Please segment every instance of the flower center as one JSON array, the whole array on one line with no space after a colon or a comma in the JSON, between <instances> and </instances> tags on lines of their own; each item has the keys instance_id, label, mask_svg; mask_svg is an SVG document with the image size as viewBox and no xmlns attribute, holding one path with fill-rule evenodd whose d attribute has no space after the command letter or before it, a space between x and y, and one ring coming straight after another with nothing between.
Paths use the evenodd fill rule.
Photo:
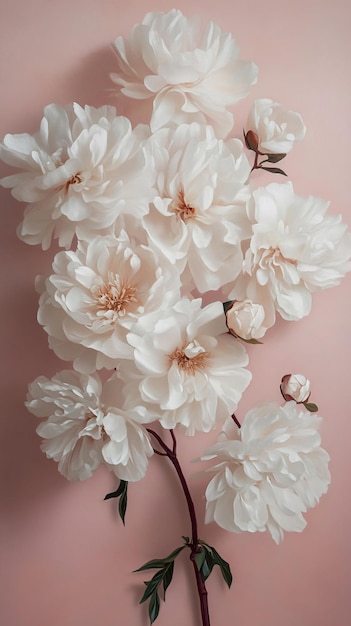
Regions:
<instances>
[{"instance_id":1,"label":"flower center","mask_svg":"<svg viewBox=\"0 0 351 626\"><path fill-rule=\"evenodd\" d=\"M136 287L127 284L120 280L117 275L113 281L110 281L99 287L97 293L98 305L101 310L106 311L114 311L120 316L124 316L129 305L138 301L136 295L137 291Z\"/></svg>"},{"instance_id":2,"label":"flower center","mask_svg":"<svg viewBox=\"0 0 351 626\"><path fill-rule=\"evenodd\" d=\"M205 369L209 353L205 351L203 347L199 345L197 341L193 341L184 348L178 348L169 356L170 362L176 361L179 368L189 374L194 375L196 371Z\"/></svg>"},{"instance_id":3,"label":"flower center","mask_svg":"<svg viewBox=\"0 0 351 626\"><path fill-rule=\"evenodd\" d=\"M70 186L71 185L78 184L82 182L82 175L79 173L78 173L74 175L66 182L65 187L65 189L67 192Z\"/></svg>"},{"instance_id":4,"label":"flower center","mask_svg":"<svg viewBox=\"0 0 351 626\"><path fill-rule=\"evenodd\" d=\"M172 208L174 212L180 220L181 219L185 224L189 219L194 219L196 216L196 211L193 207L186 203L184 196L184 192L181 188L178 192L177 199L172 202Z\"/></svg>"}]
</instances>

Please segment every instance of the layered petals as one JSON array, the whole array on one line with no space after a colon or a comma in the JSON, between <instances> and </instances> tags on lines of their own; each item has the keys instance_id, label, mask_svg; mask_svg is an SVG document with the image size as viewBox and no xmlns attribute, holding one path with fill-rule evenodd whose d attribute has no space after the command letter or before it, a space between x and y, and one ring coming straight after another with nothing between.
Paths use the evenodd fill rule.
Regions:
<instances>
[{"instance_id":1,"label":"layered petals","mask_svg":"<svg viewBox=\"0 0 351 626\"><path fill-rule=\"evenodd\" d=\"M223 34L218 26L210 21L205 29L201 28L199 18L186 18L180 10L174 9L167 13L157 12L147 14L141 23L134 26L128 39L119 36L113 44L120 72L111 75L112 79L126 96L138 99L153 98L153 110L150 124L152 131L173 123L188 123L194 121L213 125L219 137L225 137L233 126L233 116L227 109L247 95L249 87L257 81L257 67L252 63L238 59L239 52L235 42L230 34Z\"/></svg>"},{"instance_id":2,"label":"layered petals","mask_svg":"<svg viewBox=\"0 0 351 626\"><path fill-rule=\"evenodd\" d=\"M206 489L206 522L214 521L227 530L234 532L262 532L268 530L276 543L280 543L285 531L301 532L306 524L303 514L310 508L315 506L326 491L330 482L330 476L328 468L329 455L320 445L319 429L322 418L300 409L293 400L281 407L274 402L256 407L247 413L239 433L232 421L227 423L218 443L208 449L202 458L216 463L212 470L215 474Z\"/></svg>"}]
</instances>

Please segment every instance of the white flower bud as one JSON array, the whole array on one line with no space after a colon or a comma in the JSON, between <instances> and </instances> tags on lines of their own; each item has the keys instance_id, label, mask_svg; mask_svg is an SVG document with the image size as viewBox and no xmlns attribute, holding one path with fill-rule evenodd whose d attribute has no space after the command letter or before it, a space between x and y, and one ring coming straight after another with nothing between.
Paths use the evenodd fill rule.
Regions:
<instances>
[{"instance_id":1,"label":"white flower bud","mask_svg":"<svg viewBox=\"0 0 351 626\"><path fill-rule=\"evenodd\" d=\"M226 320L229 331L234 335L242 339L247 341L260 339L265 334L266 328L262 325L265 317L265 312L262 305L253 303L249 300L245 300L243 301L235 301L231 307L226 311Z\"/></svg>"},{"instance_id":2,"label":"white flower bud","mask_svg":"<svg viewBox=\"0 0 351 626\"><path fill-rule=\"evenodd\" d=\"M282 379L280 387L282 395L286 401L294 400L297 403L303 403L308 401L311 392L310 389L310 381L304 375L300 374L291 374L289 375L285 375Z\"/></svg>"},{"instance_id":3,"label":"white flower bud","mask_svg":"<svg viewBox=\"0 0 351 626\"><path fill-rule=\"evenodd\" d=\"M294 141L303 139L305 135L306 129L301 116L295 112L287 110L280 104L276 103L269 99L260 99L255 101L248 118L246 126L246 131L252 131L258 136L258 150L263 154L286 154L292 149Z\"/></svg>"}]
</instances>

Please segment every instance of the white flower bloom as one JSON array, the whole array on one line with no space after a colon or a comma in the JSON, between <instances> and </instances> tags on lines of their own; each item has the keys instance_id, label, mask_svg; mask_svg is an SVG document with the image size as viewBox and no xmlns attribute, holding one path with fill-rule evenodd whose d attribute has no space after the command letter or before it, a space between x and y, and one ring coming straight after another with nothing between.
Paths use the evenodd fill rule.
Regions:
<instances>
[{"instance_id":1,"label":"white flower bloom","mask_svg":"<svg viewBox=\"0 0 351 626\"><path fill-rule=\"evenodd\" d=\"M269 99L260 99L255 101L250 112L246 125L246 132L251 130L257 135L259 152L267 154L271 153L286 154L291 150L295 141L304 139L306 131L301 115L295 112L287 110L280 104L276 103Z\"/></svg>"},{"instance_id":2,"label":"white flower bloom","mask_svg":"<svg viewBox=\"0 0 351 626\"><path fill-rule=\"evenodd\" d=\"M295 402L290 402L281 407L275 403L265 404L255 408L247 413L237 439L234 437L238 430L231 424L221 436L221 441L208 449L202 460L214 459L217 464L211 471L216 471L206 490L207 507L206 512L206 523L214 521L227 530L239 533L244 531L253 532L268 530L277 544L282 539L285 531L301 532L307 524L302 514L317 504L322 494L326 492L331 479L328 468L329 455L320 445L319 427L322 418L305 411L301 411Z\"/></svg>"},{"instance_id":3,"label":"white flower bloom","mask_svg":"<svg viewBox=\"0 0 351 626\"><path fill-rule=\"evenodd\" d=\"M120 72L111 75L112 80L118 85L126 96L139 99L153 98L153 111L150 124L153 131L172 122L179 123L196 121L202 123L210 122L214 127L218 136L225 137L233 126L233 115L225 109L234 104L247 95L249 87L257 81L257 67L252 63L238 59L238 49L231 35L222 33L220 28L211 21L203 31L198 18L186 18L180 10L174 9L167 13L157 12L147 14L141 23L134 26L130 34L129 40L119 37L114 41L114 45Z\"/></svg>"},{"instance_id":4,"label":"white flower bloom","mask_svg":"<svg viewBox=\"0 0 351 626\"><path fill-rule=\"evenodd\" d=\"M119 238L100 237L89 243L79 242L77 251L62 251L55 256L53 267L54 274L47 278L39 303L38 322L43 325L49 336L50 346L61 359L68 360L76 359L74 364L75 368L89 372L102 367L113 368L117 358L132 358L133 350L126 340L126 336L140 316L144 316L148 312L163 309L179 298L179 276L175 268L164 258L160 260L154 251L147 247L133 244L126 233L122 232Z\"/></svg>"},{"instance_id":5,"label":"white flower bloom","mask_svg":"<svg viewBox=\"0 0 351 626\"><path fill-rule=\"evenodd\" d=\"M346 232L347 226L341 222L341 216L327 215L328 201L311 196L306 198L295 195L292 184L288 182L284 184L272 184L254 191L249 206L249 217L252 224L252 235L245 254L242 274L238 277L227 299L249 300L263 305L265 312L265 327L270 327L275 321L275 309L286 320L297 320L310 313L313 292L335 286L351 268L350 258L351 252L351 234Z\"/></svg>"},{"instance_id":6,"label":"white flower bloom","mask_svg":"<svg viewBox=\"0 0 351 626\"><path fill-rule=\"evenodd\" d=\"M250 382L251 374L243 368L248 362L247 354L243 346L233 340L227 332L222 304L217 301L201 309L201 299L191 300L184 298L168 310L152 313L139 319L132 332L127 337L134 350L134 362L126 361L120 372L120 377L127 383L125 395L134 398L140 395L142 402L154 405L162 415L160 422L167 430L179 425L187 434L192 435L197 430L206 432L213 428L217 422L224 421L235 410L243 392Z\"/></svg>"},{"instance_id":7,"label":"white flower bloom","mask_svg":"<svg viewBox=\"0 0 351 626\"><path fill-rule=\"evenodd\" d=\"M29 203L18 232L20 238L30 244L41 244L44 250L49 247L53 236L59 239L59 246L69 247L75 233L80 238L89 241L98 234L118 234L118 216L130 213L139 218L148 211L148 202L153 196L152 184L153 180L152 169L145 161L143 144L149 133L148 127L140 125L133 130L128 119L117 115L114 108L106 106L97 109L89 106L82 108L77 103L64 107L53 104L46 107L39 132L33 136L26 134L6 135L0 145L0 158L8 164L23 171L0 180L2 186L12 188L12 193L16 199Z\"/></svg>"},{"instance_id":8,"label":"white flower bloom","mask_svg":"<svg viewBox=\"0 0 351 626\"><path fill-rule=\"evenodd\" d=\"M311 385L310 380L301 374L292 374L283 376L280 387L282 395L286 401L293 400L298 403L303 403L308 401L311 391Z\"/></svg>"},{"instance_id":9,"label":"white flower bloom","mask_svg":"<svg viewBox=\"0 0 351 626\"><path fill-rule=\"evenodd\" d=\"M112 406L105 400L111 400L111 391L109 382L102 385L98 375L91 376L83 375L73 371L61 371L50 380L44 377L39 377L30 384L26 405L29 410L39 418L48 418L38 426L37 432L43 438L42 449L48 458L52 458L59 463L58 468L61 474L70 480L84 480L90 477L101 463L105 463L121 480L136 481L143 477L147 468L147 458L153 454L148 434L142 424L152 421L144 407L136 407L127 411L117 408L121 391L116 378L112 381L115 388Z\"/></svg>"},{"instance_id":10,"label":"white flower bloom","mask_svg":"<svg viewBox=\"0 0 351 626\"><path fill-rule=\"evenodd\" d=\"M235 278L241 269L243 257L240 242L251 235L251 226L246 214L246 206L249 196L249 188L246 184L250 171L250 165L243 151L242 143L235 139L225 142L216 138L211 127L194 123L189 125L183 124L174 129L162 129L153 135L147 145L151 152L155 163L156 177L156 196L143 222L152 244L174 263L182 274L182 283L191 289L195 287L201 292L218 289Z\"/></svg>"},{"instance_id":11,"label":"white flower bloom","mask_svg":"<svg viewBox=\"0 0 351 626\"><path fill-rule=\"evenodd\" d=\"M103 446L102 455L106 463L110 465L115 474L122 480L135 482L145 476L148 465L148 458L153 454L153 450L148 432L142 425L154 421L154 416L150 417L147 408L142 406L138 406L127 410L118 409L113 407L109 411L105 416L103 420L103 425L105 433L109 436L110 440Z\"/></svg>"},{"instance_id":12,"label":"white flower bloom","mask_svg":"<svg viewBox=\"0 0 351 626\"><path fill-rule=\"evenodd\" d=\"M258 304L253 303L249 300L245 300L243 301L234 301L232 305L227 309L226 314L227 325L229 330L233 335L238 337L247 341L258 340L264 336L266 329L263 325L265 314L263 306Z\"/></svg>"}]
</instances>

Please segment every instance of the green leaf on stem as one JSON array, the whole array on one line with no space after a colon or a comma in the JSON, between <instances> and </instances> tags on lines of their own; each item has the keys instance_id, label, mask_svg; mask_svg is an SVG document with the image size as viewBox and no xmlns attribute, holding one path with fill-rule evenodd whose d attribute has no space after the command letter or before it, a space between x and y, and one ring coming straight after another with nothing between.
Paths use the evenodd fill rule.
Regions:
<instances>
[{"instance_id":1,"label":"green leaf on stem","mask_svg":"<svg viewBox=\"0 0 351 626\"><path fill-rule=\"evenodd\" d=\"M159 597L157 592L155 592L152 596L150 600L149 607L149 614L150 624L151 624L157 619L159 612L160 604Z\"/></svg>"},{"instance_id":2,"label":"green leaf on stem","mask_svg":"<svg viewBox=\"0 0 351 626\"><path fill-rule=\"evenodd\" d=\"M230 587L233 579L230 568L229 564L222 558L216 550L212 546L212 551L215 559L215 563L219 566L223 577L228 587L229 589Z\"/></svg>"},{"instance_id":3,"label":"green leaf on stem","mask_svg":"<svg viewBox=\"0 0 351 626\"><path fill-rule=\"evenodd\" d=\"M200 558L201 557L196 556L195 560L201 575L202 581L205 582L211 573L214 565L218 565L220 569L225 582L230 587L232 583L232 576L229 564L224 560L214 548L203 542L201 542L202 550L205 556Z\"/></svg>"},{"instance_id":4,"label":"green leaf on stem","mask_svg":"<svg viewBox=\"0 0 351 626\"><path fill-rule=\"evenodd\" d=\"M188 545L189 538L183 537L186 543L184 545L177 548L165 558L161 559L152 559L136 570L133 571L137 572L144 571L151 569L159 569L149 581L144 581L146 588L140 602L140 604L149 599L149 614L150 624L152 624L156 619L159 613L160 604L159 595L159 588L162 583L163 594L163 598L165 601L165 593L171 582L173 577L174 567L174 562L179 553Z\"/></svg>"},{"instance_id":5,"label":"green leaf on stem","mask_svg":"<svg viewBox=\"0 0 351 626\"><path fill-rule=\"evenodd\" d=\"M314 403L305 402L303 403L306 409L310 412L314 412L318 411L318 406Z\"/></svg>"},{"instance_id":6,"label":"green leaf on stem","mask_svg":"<svg viewBox=\"0 0 351 626\"><path fill-rule=\"evenodd\" d=\"M287 175L282 169L278 168L264 167L260 166L256 169L261 169L272 173L281 174L285 176L287 176Z\"/></svg>"},{"instance_id":7,"label":"green leaf on stem","mask_svg":"<svg viewBox=\"0 0 351 626\"><path fill-rule=\"evenodd\" d=\"M154 559L147 562L142 566L133 572L137 572L144 571L150 569L157 569L162 568L174 560L177 556L186 546L184 545L174 550L171 554L166 557L162 559Z\"/></svg>"},{"instance_id":8,"label":"green leaf on stem","mask_svg":"<svg viewBox=\"0 0 351 626\"><path fill-rule=\"evenodd\" d=\"M286 153L282 153L278 154L268 154L264 155L267 156L267 161L272 163L276 163L283 159L286 155Z\"/></svg>"},{"instance_id":9,"label":"green leaf on stem","mask_svg":"<svg viewBox=\"0 0 351 626\"><path fill-rule=\"evenodd\" d=\"M128 482L126 481L120 480L119 488L115 491L107 494L103 499L106 500L113 498L119 498L118 508L119 514L121 518L124 525L125 525L125 517L127 505L127 496Z\"/></svg>"}]
</instances>

